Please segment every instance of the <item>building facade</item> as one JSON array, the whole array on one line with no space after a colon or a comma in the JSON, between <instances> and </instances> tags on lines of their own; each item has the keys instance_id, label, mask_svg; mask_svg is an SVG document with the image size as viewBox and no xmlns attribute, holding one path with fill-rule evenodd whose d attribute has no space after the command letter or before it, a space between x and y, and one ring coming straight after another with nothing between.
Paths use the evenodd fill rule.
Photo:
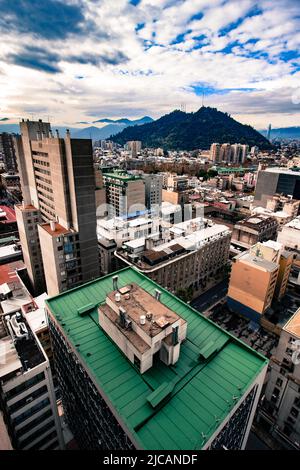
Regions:
<instances>
[{"instance_id":1,"label":"building facade","mask_svg":"<svg viewBox=\"0 0 300 470\"><path fill-rule=\"evenodd\" d=\"M84 139L71 139L69 132L64 139L53 137L49 123L22 121L20 125L22 135L19 139L17 157L22 176L21 180L23 196L23 204L15 206L19 230L22 234L22 245L25 263L32 283L37 292L41 292L40 285L42 281L42 264L40 258L47 267L44 273L48 294L53 295L64 289L98 276L99 272L99 264L96 255L97 249L96 226L95 179L91 141ZM76 241L75 246L60 246L62 234L64 242ZM35 237L30 236L34 231Z\"/></svg>"},{"instance_id":2,"label":"building facade","mask_svg":"<svg viewBox=\"0 0 300 470\"><path fill-rule=\"evenodd\" d=\"M269 168L258 172L258 175L255 193L255 201L259 202L259 204L265 207L268 200L276 194L280 194L291 197L292 199L299 200L300 198L300 172L294 169L282 168Z\"/></svg>"},{"instance_id":3,"label":"building facade","mask_svg":"<svg viewBox=\"0 0 300 470\"><path fill-rule=\"evenodd\" d=\"M33 449L31 450L64 449L64 443L59 420L49 360L44 352L38 339L31 329L24 315L20 312L15 312L11 314L6 314L1 318L2 323L0 343L0 406L4 420L13 448L19 450Z\"/></svg>"},{"instance_id":4,"label":"building facade","mask_svg":"<svg viewBox=\"0 0 300 470\"><path fill-rule=\"evenodd\" d=\"M18 172L18 168L17 164L15 148L14 143L14 137L12 134L6 133L1 133L0 136L0 154L2 157L5 169L6 172L10 174L14 174Z\"/></svg>"},{"instance_id":5,"label":"building facade","mask_svg":"<svg viewBox=\"0 0 300 470\"><path fill-rule=\"evenodd\" d=\"M121 217L134 216L145 211L145 183L141 177L130 175L125 172L120 171L116 171L113 173L104 173L103 176L106 193L106 201L108 205L108 214L109 218L123 216Z\"/></svg>"}]
</instances>

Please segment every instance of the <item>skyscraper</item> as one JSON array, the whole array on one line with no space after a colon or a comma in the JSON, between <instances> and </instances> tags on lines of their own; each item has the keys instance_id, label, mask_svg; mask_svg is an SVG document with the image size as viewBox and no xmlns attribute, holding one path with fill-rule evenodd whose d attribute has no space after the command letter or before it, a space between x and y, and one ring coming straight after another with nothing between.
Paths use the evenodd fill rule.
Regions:
<instances>
[{"instance_id":1,"label":"skyscraper","mask_svg":"<svg viewBox=\"0 0 300 470\"><path fill-rule=\"evenodd\" d=\"M17 165L15 148L14 147L14 143L13 134L3 133L1 134L0 135L0 154L2 154L2 156L6 172L11 173L16 173L18 169Z\"/></svg>"},{"instance_id":2,"label":"skyscraper","mask_svg":"<svg viewBox=\"0 0 300 470\"><path fill-rule=\"evenodd\" d=\"M18 163L20 169L23 198L23 204L16 206L16 213L25 263L34 289L39 293L43 288L43 266L48 294L53 295L100 275L97 254L95 188L92 147L91 141L86 139L71 139L68 131L65 139L60 138L58 132L54 138L49 123L22 120L20 125L22 136L18 138L16 143Z\"/></svg>"},{"instance_id":3,"label":"skyscraper","mask_svg":"<svg viewBox=\"0 0 300 470\"><path fill-rule=\"evenodd\" d=\"M271 124L269 124L267 134L267 139L270 140L271 136Z\"/></svg>"}]
</instances>

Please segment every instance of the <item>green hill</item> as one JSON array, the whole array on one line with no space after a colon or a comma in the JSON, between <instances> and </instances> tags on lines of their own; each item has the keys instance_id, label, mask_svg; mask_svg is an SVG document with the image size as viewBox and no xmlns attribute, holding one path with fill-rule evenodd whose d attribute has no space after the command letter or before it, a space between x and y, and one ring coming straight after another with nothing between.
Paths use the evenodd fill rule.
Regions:
<instances>
[{"instance_id":1,"label":"green hill","mask_svg":"<svg viewBox=\"0 0 300 470\"><path fill-rule=\"evenodd\" d=\"M251 146L257 145L260 149L268 149L272 147L269 141L252 127L237 122L226 113L221 112L214 108L206 107L201 107L196 113L187 113L177 110L170 113L153 122L138 126L128 127L121 132L115 135L110 137L110 139L122 145L131 140L138 140L142 141L144 147L161 147L167 150L183 150L208 149L212 143L216 142L223 143L236 143L247 144Z\"/></svg>"}]
</instances>

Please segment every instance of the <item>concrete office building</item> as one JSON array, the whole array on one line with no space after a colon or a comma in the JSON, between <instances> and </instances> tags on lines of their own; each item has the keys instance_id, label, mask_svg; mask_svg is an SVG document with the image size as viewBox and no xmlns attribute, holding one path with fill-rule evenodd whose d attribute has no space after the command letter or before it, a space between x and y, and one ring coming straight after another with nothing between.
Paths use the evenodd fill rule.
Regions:
<instances>
[{"instance_id":1,"label":"concrete office building","mask_svg":"<svg viewBox=\"0 0 300 470\"><path fill-rule=\"evenodd\" d=\"M133 266L162 286L174 293L180 290L193 289L193 296L198 295L217 282L216 278L217 274L221 274L227 265L229 255L231 233L225 225L209 225L208 221L198 218L175 225L169 229L170 237L168 241L162 240L158 243L150 239L135 240L124 243L122 249L116 251L116 256L128 265Z\"/></svg>"},{"instance_id":2,"label":"concrete office building","mask_svg":"<svg viewBox=\"0 0 300 470\"><path fill-rule=\"evenodd\" d=\"M264 408L259 411L258 420L263 424L265 429L277 439L281 443L283 447L289 450L300 450L300 370L299 351L297 344L300 340L300 308L284 326L281 332L279 343L272 359L272 366L265 393Z\"/></svg>"},{"instance_id":3,"label":"concrete office building","mask_svg":"<svg viewBox=\"0 0 300 470\"><path fill-rule=\"evenodd\" d=\"M14 136L13 134L5 133L5 132L0 134L0 156L2 156L3 161L5 169L6 172L10 174L12 173L13 174L17 173L18 169L16 158L16 154L14 144Z\"/></svg>"},{"instance_id":4,"label":"concrete office building","mask_svg":"<svg viewBox=\"0 0 300 470\"><path fill-rule=\"evenodd\" d=\"M271 217L268 215L261 214L259 215L252 216L235 224L232 234L232 244L242 248L247 249L259 242L269 240L276 239L278 228L278 224L275 218Z\"/></svg>"},{"instance_id":5,"label":"concrete office building","mask_svg":"<svg viewBox=\"0 0 300 470\"><path fill-rule=\"evenodd\" d=\"M174 296L134 269L127 268L118 272L117 276L109 275L48 300L47 309L52 340L55 347L55 363L58 373L66 419L80 448L114 450L140 449L157 450L244 449L246 444L267 368L267 361L250 348L231 336Z\"/></svg>"},{"instance_id":6,"label":"concrete office building","mask_svg":"<svg viewBox=\"0 0 300 470\"><path fill-rule=\"evenodd\" d=\"M161 206L162 200L162 192L163 178L161 175L151 174L142 174L141 176L145 183L145 204L147 209L151 211L151 207L157 205Z\"/></svg>"},{"instance_id":7,"label":"concrete office building","mask_svg":"<svg viewBox=\"0 0 300 470\"><path fill-rule=\"evenodd\" d=\"M239 255L234 258L231 273L227 301L229 308L236 313L244 316L254 321L259 322L261 317L270 306L274 295L279 269L278 264L251 253L247 252Z\"/></svg>"},{"instance_id":8,"label":"concrete office building","mask_svg":"<svg viewBox=\"0 0 300 470\"><path fill-rule=\"evenodd\" d=\"M282 194L286 196L291 196L292 199L299 200L300 198L300 172L299 170L284 168L268 168L262 171L259 171L258 176L255 193L255 200L261 205L265 207L268 200L276 194Z\"/></svg>"},{"instance_id":9,"label":"concrete office building","mask_svg":"<svg viewBox=\"0 0 300 470\"><path fill-rule=\"evenodd\" d=\"M5 314L0 321L1 325L0 332L0 407L2 411L4 420L13 448L19 450L33 449L37 450L54 449L63 449L64 445L57 408L49 361L38 339L31 329L24 315L20 311L10 314Z\"/></svg>"},{"instance_id":10,"label":"concrete office building","mask_svg":"<svg viewBox=\"0 0 300 470\"><path fill-rule=\"evenodd\" d=\"M125 217L129 216L133 217L145 212L145 183L141 177L131 175L123 171L116 171L112 173L104 173L103 176L104 184L106 192L106 201L108 205L108 217L118 217L120 216Z\"/></svg>"},{"instance_id":11,"label":"concrete office building","mask_svg":"<svg viewBox=\"0 0 300 470\"><path fill-rule=\"evenodd\" d=\"M23 196L23 204L16 205L16 213L25 263L33 286L37 293L43 292L43 263L46 267L45 276L48 295L52 295L98 276L99 272L98 258L94 256L97 251L95 191L95 179L91 141L84 139L71 139L69 132L64 139L53 137L49 123L26 121L22 121L20 125L22 136L17 139L17 154L20 171Z\"/></svg>"}]
</instances>

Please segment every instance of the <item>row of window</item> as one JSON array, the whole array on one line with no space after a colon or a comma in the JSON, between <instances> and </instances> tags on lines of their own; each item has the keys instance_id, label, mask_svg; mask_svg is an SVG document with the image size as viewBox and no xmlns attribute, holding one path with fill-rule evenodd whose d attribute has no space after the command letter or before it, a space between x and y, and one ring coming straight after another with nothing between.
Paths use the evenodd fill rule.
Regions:
<instances>
[{"instance_id":1,"label":"row of window","mask_svg":"<svg viewBox=\"0 0 300 470\"><path fill-rule=\"evenodd\" d=\"M25 397L18 401L13 404L14 405L9 406L9 410L11 414L15 412L40 396L46 393L47 391L47 387L48 386L44 385Z\"/></svg>"},{"instance_id":2,"label":"row of window","mask_svg":"<svg viewBox=\"0 0 300 470\"><path fill-rule=\"evenodd\" d=\"M25 439L20 443L20 448L23 448L27 446L32 442L39 436L44 434L47 431L51 429L55 426L55 424L54 420L52 420L49 422L44 426L40 428ZM40 440L39 442L34 445L37 447L41 447L43 444L42 445ZM56 435L56 429L54 432L54 435Z\"/></svg>"},{"instance_id":3,"label":"row of window","mask_svg":"<svg viewBox=\"0 0 300 470\"><path fill-rule=\"evenodd\" d=\"M22 413L15 418L13 419L13 423L15 426L21 423L42 409L51 404L49 398L47 398L36 404L32 407Z\"/></svg>"},{"instance_id":4,"label":"row of window","mask_svg":"<svg viewBox=\"0 0 300 470\"><path fill-rule=\"evenodd\" d=\"M25 434L40 424L47 419L52 416L52 410L50 409L38 417L31 421L31 422L24 426L16 432L16 436L19 437Z\"/></svg>"},{"instance_id":5,"label":"row of window","mask_svg":"<svg viewBox=\"0 0 300 470\"><path fill-rule=\"evenodd\" d=\"M10 390L6 392L6 396L7 400L8 400L14 397L32 387L38 383L44 380L45 376L43 371L35 376Z\"/></svg>"}]
</instances>

